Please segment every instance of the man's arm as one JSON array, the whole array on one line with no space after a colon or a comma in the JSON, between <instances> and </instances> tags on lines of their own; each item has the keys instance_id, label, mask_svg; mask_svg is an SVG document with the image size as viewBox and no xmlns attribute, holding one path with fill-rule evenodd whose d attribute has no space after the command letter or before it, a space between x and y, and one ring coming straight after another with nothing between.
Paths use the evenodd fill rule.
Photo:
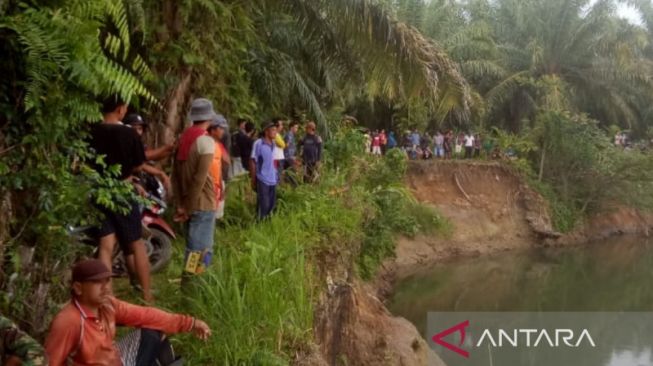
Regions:
<instances>
[{"instance_id":1,"label":"man's arm","mask_svg":"<svg viewBox=\"0 0 653 366\"><path fill-rule=\"evenodd\" d=\"M198 201L203 187L207 177L209 173L209 169L214 158L214 154L215 148L213 144L209 152L208 148L203 150L199 153L201 154L193 175L192 179L192 183L189 188L188 195L188 202L194 203Z\"/></svg>"},{"instance_id":2,"label":"man's arm","mask_svg":"<svg viewBox=\"0 0 653 366\"><path fill-rule=\"evenodd\" d=\"M184 332L191 332L194 318L185 315L169 313L153 307L140 306L128 303L114 298L111 302L115 310L115 317L116 324L124 325L136 328L145 328L157 330L169 334L174 334Z\"/></svg>"},{"instance_id":3,"label":"man's arm","mask_svg":"<svg viewBox=\"0 0 653 366\"><path fill-rule=\"evenodd\" d=\"M256 189L256 167L255 160L252 158L250 158L249 161L249 168L250 176L252 187L255 191Z\"/></svg>"},{"instance_id":4,"label":"man's arm","mask_svg":"<svg viewBox=\"0 0 653 366\"><path fill-rule=\"evenodd\" d=\"M161 170L153 166L148 164L144 164L142 168L144 172L156 177L161 181L165 188L168 193L170 190L170 185L171 183L169 177Z\"/></svg>"},{"instance_id":5,"label":"man's arm","mask_svg":"<svg viewBox=\"0 0 653 366\"><path fill-rule=\"evenodd\" d=\"M45 350L48 357L50 366L63 366L67 365L67 359L76 349L80 345L81 329L81 321L79 317L75 319L64 318L61 313L53 321L45 341Z\"/></svg>"},{"instance_id":6,"label":"man's arm","mask_svg":"<svg viewBox=\"0 0 653 366\"><path fill-rule=\"evenodd\" d=\"M317 162L320 162L322 157L322 156L323 143L321 137L317 136L318 151L317 158Z\"/></svg>"},{"instance_id":7,"label":"man's arm","mask_svg":"<svg viewBox=\"0 0 653 366\"><path fill-rule=\"evenodd\" d=\"M162 160L170 156L174 149L174 144L168 144L155 149L149 149L145 151L145 156L148 161L157 161Z\"/></svg>"}]
</instances>

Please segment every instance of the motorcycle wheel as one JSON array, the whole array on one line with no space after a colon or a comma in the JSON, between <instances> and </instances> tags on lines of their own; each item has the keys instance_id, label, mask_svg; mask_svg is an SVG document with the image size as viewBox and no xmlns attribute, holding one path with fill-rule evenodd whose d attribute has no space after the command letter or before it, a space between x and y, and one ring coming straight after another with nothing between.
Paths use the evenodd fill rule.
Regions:
<instances>
[{"instance_id":1,"label":"motorcycle wheel","mask_svg":"<svg viewBox=\"0 0 653 366\"><path fill-rule=\"evenodd\" d=\"M170 237L164 232L155 228L149 228L152 234L149 239L146 240L146 244L150 263L150 272L154 273L163 269L167 264L171 258L172 254L172 242Z\"/></svg>"}]
</instances>

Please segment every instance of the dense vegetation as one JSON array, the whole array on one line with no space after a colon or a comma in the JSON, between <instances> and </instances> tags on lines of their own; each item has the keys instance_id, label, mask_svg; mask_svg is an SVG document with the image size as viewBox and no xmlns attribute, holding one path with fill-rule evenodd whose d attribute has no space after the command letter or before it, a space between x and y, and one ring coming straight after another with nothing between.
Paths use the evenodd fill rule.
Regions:
<instances>
[{"instance_id":1,"label":"dense vegetation","mask_svg":"<svg viewBox=\"0 0 653 366\"><path fill-rule=\"evenodd\" d=\"M560 0L429 0L161 0L11 0L0 3L0 46L3 56L0 85L0 254L2 258L0 312L10 315L33 333L42 333L47 325L47 310L67 296L62 276L71 262L89 249L71 244L64 226L94 219L89 201L119 206L126 187L109 177L99 177L87 165L94 159L84 143L89 125L100 120L98 100L117 92L152 121L151 144L170 142L183 127L190 98L205 95L230 119L242 116L258 121L280 113L297 119L315 118L328 141L329 165L317 189L284 190L280 214L268 223L253 226L247 188L241 187L230 197L228 219L215 270L208 276L206 288L190 307L207 310L201 304L219 304L224 313L214 319L231 338L217 340L211 352L232 363L279 358L288 361L291 348L299 346L311 323L311 271L306 264L321 250L353 246L360 275L369 277L380 260L392 252L392 232L412 233L439 223L430 212L423 212L398 185L404 160L396 154L372 163L357 158L361 135L336 123L347 113L369 127L402 130L411 126L431 131L437 128L474 129L496 139L502 147L516 149L518 158L511 161L550 200L558 228L569 231L585 214L620 203L651 207L653 160L650 153L616 149L609 140L616 130L628 130L634 139L652 139L653 99L653 7L645 0L630 0L641 12L645 25L634 25L616 16L616 0L583 1ZM274 314L265 319L255 318L257 312Z\"/></svg>"},{"instance_id":2,"label":"dense vegetation","mask_svg":"<svg viewBox=\"0 0 653 366\"><path fill-rule=\"evenodd\" d=\"M184 125L189 100L198 94L212 99L219 111L231 117L245 116L258 120L277 114L299 115L306 113L316 118L327 136L327 111L352 93L396 99L406 95L422 96L436 105L440 91L456 93L464 104L464 80L444 53L416 31L396 22L385 9L368 0L346 1L171 1L54 0L50 1L4 1L0 7L0 44L5 60L0 66L0 203L0 253L4 259L2 264L0 311L10 314L27 328L42 333L47 325L46 311L66 293L61 276L74 258L89 249L70 244L65 228L67 224L92 221L91 201L118 206L125 187L109 177L98 177L87 165L94 158L87 149L85 139L90 124L100 120L98 101L117 92L153 122L152 143L171 141Z\"/></svg>"}]
</instances>

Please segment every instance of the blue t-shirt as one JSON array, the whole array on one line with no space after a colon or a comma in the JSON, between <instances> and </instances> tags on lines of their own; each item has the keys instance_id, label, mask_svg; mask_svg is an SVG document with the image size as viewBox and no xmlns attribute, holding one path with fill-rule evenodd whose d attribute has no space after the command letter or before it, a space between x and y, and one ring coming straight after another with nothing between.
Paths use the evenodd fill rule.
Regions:
<instances>
[{"instance_id":1,"label":"blue t-shirt","mask_svg":"<svg viewBox=\"0 0 653 366\"><path fill-rule=\"evenodd\" d=\"M275 146L274 141L268 144L264 139L260 139L254 146L254 150L252 156L256 165L256 176L258 180L267 185L272 186L276 185L278 182L278 173L274 163L273 153Z\"/></svg>"},{"instance_id":2,"label":"blue t-shirt","mask_svg":"<svg viewBox=\"0 0 653 366\"><path fill-rule=\"evenodd\" d=\"M420 145L420 135L417 133L413 133L410 137L411 143L414 145Z\"/></svg>"},{"instance_id":3,"label":"blue t-shirt","mask_svg":"<svg viewBox=\"0 0 653 366\"><path fill-rule=\"evenodd\" d=\"M296 149L295 134L291 131L285 135L286 150L284 151L286 160L287 159L295 159L296 153Z\"/></svg>"}]
</instances>

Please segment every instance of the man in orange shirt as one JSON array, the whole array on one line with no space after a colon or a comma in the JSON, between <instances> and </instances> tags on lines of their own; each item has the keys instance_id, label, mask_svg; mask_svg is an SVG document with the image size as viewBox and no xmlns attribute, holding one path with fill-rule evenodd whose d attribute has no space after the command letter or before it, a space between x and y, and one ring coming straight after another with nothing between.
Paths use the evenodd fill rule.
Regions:
<instances>
[{"instance_id":1,"label":"man in orange shirt","mask_svg":"<svg viewBox=\"0 0 653 366\"><path fill-rule=\"evenodd\" d=\"M101 261L93 259L79 262L74 267L72 273L72 299L57 315L53 321L45 343L45 347L51 366L59 366L68 365L70 360L74 366L151 366L161 361L162 351L170 348L164 335L185 332L192 332L199 338L205 340L211 335L211 330L204 321L185 315L168 313L152 307L141 307L121 301L111 295L110 278L112 273ZM116 324L141 328L114 344Z\"/></svg>"},{"instance_id":2,"label":"man in orange shirt","mask_svg":"<svg viewBox=\"0 0 653 366\"><path fill-rule=\"evenodd\" d=\"M224 214L225 186L225 181L223 175L223 165L226 161L226 150L222 142L225 132L228 131L228 122L222 115L216 114L207 130L208 134L215 140L215 150L214 157L209 170L213 180L217 206L216 207L216 219L221 219Z\"/></svg>"}]
</instances>

